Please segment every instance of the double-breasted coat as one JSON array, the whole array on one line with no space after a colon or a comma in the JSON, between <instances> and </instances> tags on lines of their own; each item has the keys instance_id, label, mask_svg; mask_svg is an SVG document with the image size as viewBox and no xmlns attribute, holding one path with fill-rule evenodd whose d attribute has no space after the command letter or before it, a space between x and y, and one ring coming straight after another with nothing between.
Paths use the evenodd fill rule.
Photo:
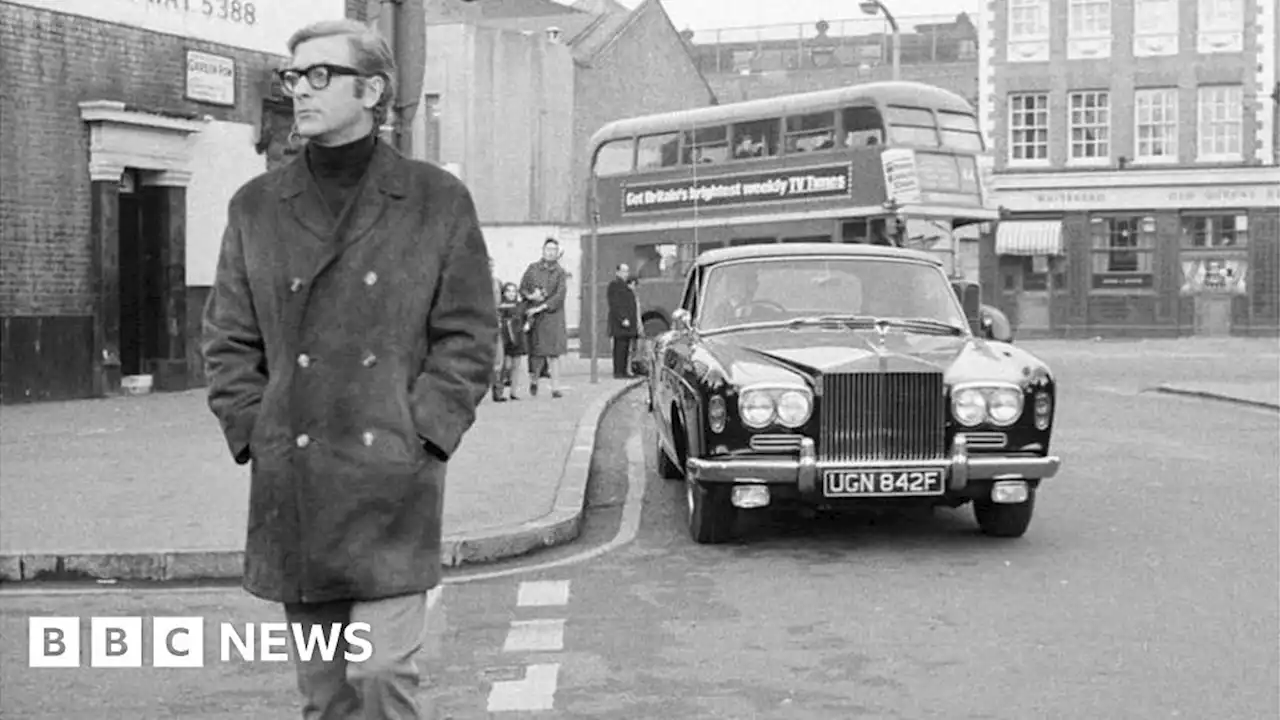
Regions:
<instances>
[{"instance_id":1,"label":"double-breasted coat","mask_svg":"<svg viewBox=\"0 0 1280 720\"><path fill-rule=\"evenodd\" d=\"M637 299L635 293L626 280L615 277L608 286L606 295L608 311L608 332L610 337L623 339L639 337L639 319Z\"/></svg>"},{"instance_id":2,"label":"double-breasted coat","mask_svg":"<svg viewBox=\"0 0 1280 720\"><path fill-rule=\"evenodd\" d=\"M303 158L251 180L234 195L203 323L210 406L222 425L231 453L238 463L252 463L244 584L251 594L280 603L375 599L428 590L439 583L445 465L474 421L478 403L489 388L497 339L490 261L470 195L461 182L442 169L406 158L380 142L356 198L337 230Z\"/></svg>"},{"instance_id":3,"label":"double-breasted coat","mask_svg":"<svg viewBox=\"0 0 1280 720\"><path fill-rule=\"evenodd\" d=\"M529 355L544 357L558 357L567 353L567 331L564 305L567 292L567 279L565 269L557 262L539 260L529 265L521 279L520 288L521 296L527 298L537 289L541 289L545 299L541 301L530 300L529 305L533 307L542 304L546 304L546 310L534 316L533 325L528 341Z\"/></svg>"}]
</instances>

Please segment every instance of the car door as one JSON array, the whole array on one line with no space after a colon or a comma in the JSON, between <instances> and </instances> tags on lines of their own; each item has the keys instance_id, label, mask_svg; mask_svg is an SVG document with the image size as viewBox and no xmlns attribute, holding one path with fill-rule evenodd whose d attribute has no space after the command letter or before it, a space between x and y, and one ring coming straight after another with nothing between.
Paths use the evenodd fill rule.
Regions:
<instances>
[{"instance_id":1,"label":"car door","mask_svg":"<svg viewBox=\"0 0 1280 720\"><path fill-rule=\"evenodd\" d=\"M691 333L687 330L674 328L658 338L655 356L655 372L651 375L655 415L661 421L656 424L665 444L674 452L675 445L670 432L674 419L671 413L673 405L680 406L685 396L683 376L691 351ZM701 273L695 268L688 276L679 308L689 311L692 317L696 317L696 304Z\"/></svg>"}]
</instances>

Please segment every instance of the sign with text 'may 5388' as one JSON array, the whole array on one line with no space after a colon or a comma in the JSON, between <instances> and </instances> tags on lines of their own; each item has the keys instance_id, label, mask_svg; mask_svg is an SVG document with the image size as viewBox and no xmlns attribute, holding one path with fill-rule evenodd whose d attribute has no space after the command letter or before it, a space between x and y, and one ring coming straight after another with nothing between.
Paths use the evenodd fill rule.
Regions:
<instances>
[{"instance_id":1,"label":"sign with text 'may 5388'","mask_svg":"<svg viewBox=\"0 0 1280 720\"><path fill-rule=\"evenodd\" d=\"M10 0L17 4L72 16L87 18L249 50L279 55L287 54L286 41L293 32L304 25L319 20L342 19L345 15L345 0Z\"/></svg>"},{"instance_id":2,"label":"sign with text 'may 5388'","mask_svg":"<svg viewBox=\"0 0 1280 720\"><path fill-rule=\"evenodd\" d=\"M712 176L660 182L623 185L622 208L624 214L691 209L696 206L703 208L720 207L850 196L852 188L852 164L843 163L797 169L781 169L751 173Z\"/></svg>"}]
</instances>

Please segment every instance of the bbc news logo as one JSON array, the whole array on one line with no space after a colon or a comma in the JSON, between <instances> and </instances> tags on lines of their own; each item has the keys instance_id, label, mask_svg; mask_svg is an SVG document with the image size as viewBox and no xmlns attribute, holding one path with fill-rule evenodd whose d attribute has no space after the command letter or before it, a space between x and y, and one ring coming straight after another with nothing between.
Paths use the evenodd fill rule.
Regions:
<instances>
[{"instance_id":1,"label":"bbc news logo","mask_svg":"<svg viewBox=\"0 0 1280 720\"><path fill-rule=\"evenodd\" d=\"M162 668L204 668L206 657L206 622L201 617L153 617L150 624L150 644L144 634L143 617L91 617L87 639L90 668L143 668L144 648L150 646L150 666ZM319 625L273 622L236 624L224 622L217 624L218 659L225 664L237 656L245 662L285 662L290 660L289 648L292 643L302 661L308 661L317 656L327 662L334 661L343 645L342 657L349 662L362 662L369 659L373 651L368 623ZM29 666L37 668L76 668L82 666L82 620L78 617L29 617Z\"/></svg>"}]
</instances>

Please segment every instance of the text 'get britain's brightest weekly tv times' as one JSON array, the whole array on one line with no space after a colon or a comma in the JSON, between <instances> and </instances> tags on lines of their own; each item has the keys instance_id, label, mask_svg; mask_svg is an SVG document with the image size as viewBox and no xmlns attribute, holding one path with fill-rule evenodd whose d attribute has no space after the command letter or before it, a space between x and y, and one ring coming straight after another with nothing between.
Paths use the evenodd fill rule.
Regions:
<instances>
[{"instance_id":1,"label":"text 'get britain's brightest weekly tv times'","mask_svg":"<svg viewBox=\"0 0 1280 720\"><path fill-rule=\"evenodd\" d=\"M111 617L41 616L28 619L28 666L35 668L140 668L145 666L163 668L200 668L215 662L289 662L293 648L303 662L318 658L329 663L338 658L354 663L367 661L373 653L369 623L306 624L279 622L221 622L193 616Z\"/></svg>"}]
</instances>

